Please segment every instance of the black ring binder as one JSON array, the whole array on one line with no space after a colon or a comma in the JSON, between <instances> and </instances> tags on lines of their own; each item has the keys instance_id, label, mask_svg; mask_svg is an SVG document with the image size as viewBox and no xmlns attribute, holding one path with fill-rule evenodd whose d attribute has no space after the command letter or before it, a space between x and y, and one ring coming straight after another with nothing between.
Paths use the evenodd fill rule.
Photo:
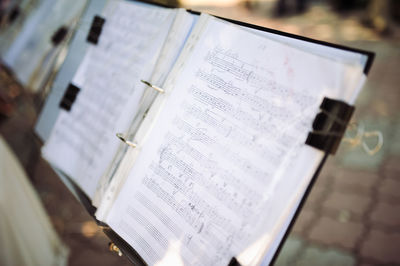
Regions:
<instances>
[{"instance_id":1,"label":"black ring binder","mask_svg":"<svg viewBox=\"0 0 400 266\"><path fill-rule=\"evenodd\" d=\"M325 97L320 107L321 110L316 116L312 126L313 127L313 131L309 133L306 142L309 145L324 151L331 154L335 154L338 147L346 129L349 121L353 113L355 108L342 101L332 99Z\"/></svg>"},{"instance_id":2,"label":"black ring binder","mask_svg":"<svg viewBox=\"0 0 400 266\"><path fill-rule=\"evenodd\" d=\"M337 144L338 146L348 122L344 120L338 115L323 108L321 103L321 113L323 113L314 123L318 125L323 124L328 124L327 120L331 121L331 123L336 123L345 128L342 133L331 130L325 130L325 126L320 130L315 129L310 134L318 135L318 137L334 136L339 138ZM139 254L134 250L110 228L106 227L104 231L115 244L119 247L121 252L129 258L134 264L141 263L145 264L143 260L137 260L137 257L140 258ZM313 40L302 37L284 33L248 24L242 22L225 19L234 23L244 26L270 32L277 34L283 35L288 37L321 44L334 47L341 49L348 50L348 48L342 47ZM87 37L87 41L97 45L102 29L105 20L97 15L93 20L90 32ZM158 87L146 81L142 80L140 81L151 87L162 94L164 90ZM372 63L373 55L372 53L357 50L361 53L368 55L368 62ZM228 265L235 266L241 264L233 257ZM117 136L120 140L129 145L123 134L118 133ZM325 156L313 178L314 181L326 158ZM312 186L312 182L308 187L306 195L302 199L302 205L308 193ZM273 262L279 252L279 248L274 257ZM295 217L299 214L299 209L297 209ZM69 103L69 110L73 102L73 101ZM102 20L96 22L96 17ZM285 237L286 237L290 229L286 232ZM368 63L365 69L369 69ZM294 218L290 225L294 224ZM136 147L136 144L129 141L131 143ZM196 11L191 13L199 14ZM147 108L145 114L146 114L149 108ZM156 88L157 88L162 90L157 90ZM146 2L142 0L141 2ZM89 200L89 205L91 205ZM283 240L281 244L285 241Z\"/></svg>"},{"instance_id":3,"label":"black ring binder","mask_svg":"<svg viewBox=\"0 0 400 266\"><path fill-rule=\"evenodd\" d=\"M87 37L87 41L93 44L97 44L102 31L102 28L105 22L105 19L97 15L93 18L93 19L90 30Z\"/></svg>"}]
</instances>

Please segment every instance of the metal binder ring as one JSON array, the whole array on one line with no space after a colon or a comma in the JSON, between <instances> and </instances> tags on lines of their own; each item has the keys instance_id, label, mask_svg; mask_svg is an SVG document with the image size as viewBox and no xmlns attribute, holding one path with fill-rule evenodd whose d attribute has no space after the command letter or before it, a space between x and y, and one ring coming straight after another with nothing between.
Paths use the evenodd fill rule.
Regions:
<instances>
[{"instance_id":1,"label":"metal binder ring","mask_svg":"<svg viewBox=\"0 0 400 266\"><path fill-rule=\"evenodd\" d=\"M143 80L141 80L141 82L152 88L161 93L164 93L165 92L164 89L161 88L150 83L150 82Z\"/></svg>"},{"instance_id":2,"label":"metal binder ring","mask_svg":"<svg viewBox=\"0 0 400 266\"><path fill-rule=\"evenodd\" d=\"M137 147L137 144L131 141L125 139L122 133L116 133L116 136L122 141L128 145L134 148Z\"/></svg>"}]
</instances>

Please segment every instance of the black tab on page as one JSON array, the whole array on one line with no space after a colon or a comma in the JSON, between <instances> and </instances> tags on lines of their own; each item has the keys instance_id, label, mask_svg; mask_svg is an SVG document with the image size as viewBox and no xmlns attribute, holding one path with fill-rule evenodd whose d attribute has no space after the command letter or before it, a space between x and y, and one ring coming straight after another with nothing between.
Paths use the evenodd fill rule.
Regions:
<instances>
[{"instance_id":1,"label":"black tab on page","mask_svg":"<svg viewBox=\"0 0 400 266\"><path fill-rule=\"evenodd\" d=\"M332 99L325 97L320 107L321 111L317 114L312 126L313 127L313 131L309 133L306 142L309 145L329 153L331 154L335 154L338 147L343 136L345 132L349 121L354 111L354 106L349 105L343 101L337 100Z\"/></svg>"},{"instance_id":2,"label":"black tab on page","mask_svg":"<svg viewBox=\"0 0 400 266\"><path fill-rule=\"evenodd\" d=\"M233 258L232 256L232 258L229 263L228 266L241 266L241 265L234 256Z\"/></svg>"},{"instance_id":3,"label":"black tab on page","mask_svg":"<svg viewBox=\"0 0 400 266\"><path fill-rule=\"evenodd\" d=\"M80 89L74 85L70 83L67 89L64 94L59 106L67 111L70 111L74 102L76 99L78 92L79 94Z\"/></svg>"},{"instance_id":4,"label":"black tab on page","mask_svg":"<svg viewBox=\"0 0 400 266\"><path fill-rule=\"evenodd\" d=\"M56 30L52 36L51 39L52 44L55 46L59 45L65 38L68 32L68 28L66 26L62 26Z\"/></svg>"},{"instance_id":5,"label":"black tab on page","mask_svg":"<svg viewBox=\"0 0 400 266\"><path fill-rule=\"evenodd\" d=\"M20 8L19 6L15 6L11 11L9 16L8 17L8 23L11 24L20 16L21 12Z\"/></svg>"},{"instance_id":6,"label":"black tab on page","mask_svg":"<svg viewBox=\"0 0 400 266\"><path fill-rule=\"evenodd\" d=\"M87 37L87 41L94 44L97 44L102 31L102 28L105 22L105 19L97 15L93 18L93 19L89 33Z\"/></svg>"}]
</instances>

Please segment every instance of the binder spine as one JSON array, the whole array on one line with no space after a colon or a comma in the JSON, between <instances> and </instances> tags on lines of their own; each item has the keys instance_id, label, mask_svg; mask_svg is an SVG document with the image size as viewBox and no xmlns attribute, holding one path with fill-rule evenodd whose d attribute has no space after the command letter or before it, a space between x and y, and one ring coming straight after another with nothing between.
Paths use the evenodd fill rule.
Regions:
<instances>
[{"instance_id":1,"label":"binder spine","mask_svg":"<svg viewBox=\"0 0 400 266\"><path fill-rule=\"evenodd\" d=\"M144 93L141 103L142 107L139 111L137 115L134 119L132 125L129 130L129 133L132 135L136 134L137 131L144 120L147 114L154 102L158 95L161 94L165 93L164 89L149 82L144 80L140 81L149 87L147 88L152 88L153 90L147 92L149 93L145 94Z\"/></svg>"},{"instance_id":2,"label":"binder spine","mask_svg":"<svg viewBox=\"0 0 400 266\"><path fill-rule=\"evenodd\" d=\"M137 131L145 117L148 111L151 107L157 95L158 94L151 93L148 97L144 97L142 103L142 104L146 105L139 111L137 116L134 119L132 125L129 130L129 131L128 135L131 139L133 136ZM134 148L137 147L137 143L133 142L129 140L121 133L116 133L116 136L122 141L126 144ZM161 93L165 93L164 89L149 82L144 80L139 80L150 88L154 89L154 92Z\"/></svg>"},{"instance_id":3,"label":"binder spine","mask_svg":"<svg viewBox=\"0 0 400 266\"><path fill-rule=\"evenodd\" d=\"M164 90L157 86L156 86L149 82L142 80L140 81L145 84L150 88L153 88L153 90L148 90L143 96L140 105L140 107L129 128L126 134L116 133L117 138L127 145L120 146L109 168L105 174L110 180L114 175L120 166L124 157L128 151L129 148L136 148L139 144L132 140L134 139L138 130L145 118L147 114L154 102L156 98L159 94L164 92Z\"/></svg>"},{"instance_id":4,"label":"binder spine","mask_svg":"<svg viewBox=\"0 0 400 266\"><path fill-rule=\"evenodd\" d=\"M354 106L349 105L343 101L332 99L325 97L320 107L321 110L316 116L312 126L313 131L309 133L305 143L311 146L326 152L330 154L335 154L338 147L346 129L353 113L355 109Z\"/></svg>"}]
</instances>

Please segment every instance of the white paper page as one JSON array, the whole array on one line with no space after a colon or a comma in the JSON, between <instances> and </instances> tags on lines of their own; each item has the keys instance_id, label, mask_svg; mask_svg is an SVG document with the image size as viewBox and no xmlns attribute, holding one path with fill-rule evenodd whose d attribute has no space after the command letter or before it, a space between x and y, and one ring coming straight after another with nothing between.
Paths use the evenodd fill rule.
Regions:
<instances>
[{"instance_id":1,"label":"white paper page","mask_svg":"<svg viewBox=\"0 0 400 266\"><path fill-rule=\"evenodd\" d=\"M183 60L179 59L165 86L164 105L146 141L140 148L140 153L107 218L106 222L137 251L150 264L196 265L227 265L232 256L238 256L240 263L247 264L259 263L267 247L277 233L277 226L287 217L292 205L298 200L298 185L303 186L323 154L305 146L304 142L323 97L346 98L341 92L344 88L342 82L351 71L356 77L362 70L354 66L346 66L261 37L235 26L203 14L200 20L209 18L209 22L193 47L185 47L193 53ZM310 165L304 171L297 162ZM299 170L300 175L290 169Z\"/></svg>"},{"instance_id":2,"label":"white paper page","mask_svg":"<svg viewBox=\"0 0 400 266\"><path fill-rule=\"evenodd\" d=\"M97 183L116 153L118 146L124 144L114 135L119 132L125 133L138 107L138 103L145 87L140 81L150 76L164 41L175 16L176 10L156 7L135 2L111 1L107 7L104 15L106 19L98 44L90 47L72 82L81 89L70 112L61 111L48 141L42 150L45 158L55 166L75 180L91 199L96 189Z\"/></svg>"},{"instance_id":3,"label":"white paper page","mask_svg":"<svg viewBox=\"0 0 400 266\"><path fill-rule=\"evenodd\" d=\"M119 167L117 167L113 177L107 187L106 191L103 196L101 203L98 207L95 214L97 219L101 221L105 220L110 210L110 209L123 185L140 152L142 146L148 136L151 129L160 109L165 99L164 94L159 94L152 104L147 114L145 119L142 120L139 127L134 134L134 140L138 146L133 149L127 149L122 159ZM198 19L200 16L194 16L195 19L193 28L186 40L184 48L180 51L178 61L175 62L172 72L176 69L176 66L181 64L190 52L188 48L197 42L197 37L201 31L206 20L207 19ZM147 90L145 94L152 90ZM140 104L141 108L145 104ZM161 86L164 87L164 82Z\"/></svg>"},{"instance_id":4,"label":"white paper page","mask_svg":"<svg viewBox=\"0 0 400 266\"><path fill-rule=\"evenodd\" d=\"M151 77L147 81L157 86L162 87L166 77L171 70L192 28L197 16L195 16L189 13L184 9L179 9L165 41L162 49L159 55ZM120 146L118 151L112 162L107 170L103 175L98 185L93 201L94 206L99 207L112 178L117 178L120 180L115 180L114 183L118 183L124 179L122 175L116 176L114 174L116 170L122 164L120 164L126 153L131 147ZM149 88L143 93L143 96L139 104L139 108L135 118L127 133L127 139L133 139L137 128L142 120L145 112L159 92Z\"/></svg>"},{"instance_id":5,"label":"white paper page","mask_svg":"<svg viewBox=\"0 0 400 266\"><path fill-rule=\"evenodd\" d=\"M243 27L246 29L255 33L259 35L264 36L272 40L275 40L288 45L307 52L336 61L343 63L351 64L358 63L364 66L367 60L367 56L362 54L353 52L346 50L324 45L289 37L279 34L277 34L265 31L261 31L251 28Z\"/></svg>"},{"instance_id":6,"label":"white paper page","mask_svg":"<svg viewBox=\"0 0 400 266\"><path fill-rule=\"evenodd\" d=\"M295 183L291 182L289 184L296 187L297 193L295 199L287 206L290 206L286 214L281 216L281 226L275 230L275 235L269 244L268 249L265 249L266 243L258 242L258 248L254 248L253 252L258 249L261 252L256 255L255 256L258 262L262 258L262 265L269 265L290 222L299 205L300 201L304 195L306 189L310 182L312 177L316 170L322 157L322 152L311 147L305 146L302 149L302 154L298 156L299 160L296 160L292 166L287 168L285 175L285 179L295 180L297 176L304 176L304 178ZM337 97L341 98L350 104L354 104L356 98L364 84L367 77L360 71L365 68L361 64L358 71L356 71L357 67L348 71L347 75L342 75L343 84L343 90L348 92L345 96L338 93ZM316 160L314 164L310 164L310 158L321 158L321 159ZM248 253L243 255L246 257L241 260L244 261L250 257ZM287 196L282 195L282 199ZM281 187L285 188L283 183ZM359 84L355 84L357 80ZM260 253L264 253L261 257ZM344 81L350 81L348 83Z\"/></svg>"}]
</instances>

